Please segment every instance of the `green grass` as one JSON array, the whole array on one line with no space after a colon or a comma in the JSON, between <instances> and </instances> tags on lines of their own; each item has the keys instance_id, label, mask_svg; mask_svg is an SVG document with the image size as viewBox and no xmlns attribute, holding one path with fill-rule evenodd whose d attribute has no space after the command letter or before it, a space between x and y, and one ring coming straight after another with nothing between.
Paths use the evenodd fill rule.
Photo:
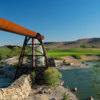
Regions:
<instances>
[{"instance_id":1,"label":"green grass","mask_svg":"<svg viewBox=\"0 0 100 100\"><path fill-rule=\"evenodd\" d=\"M76 48L68 49L64 50L66 49L61 49L57 48L55 49L51 47L47 48L46 46L46 52L48 57L52 57L56 59L61 59L62 60L64 59L60 57L67 56L73 56L77 59L81 59L81 56L84 55L100 55L100 48ZM15 47L11 49L12 48L3 47L1 48L0 49L0 59L4 59L15 56L19 56L21 52L21 48ZM26 53L27 55L31 55L32 53L31 49L32 51L31 47L26 47Z\"/></svg>"},{"instance_id":2,"label":"green grass","mask_svg":"<svg viewBox=\"0 0 100 100\"><path fill-rule=\"evenodd\" d=\"M47 50L47 53L48 57L58 58L58 59L62 57L63 56L77 56L75 57L81 59L81 56L84 55L100 55L100 48L74 48L72 49L67 49L65 50L61 49L63 50L60 49L56 50L58 49L54 50Z\"/></svg>"},{"instance_id":3,"label":"green grass","mask_svg":"<svg viewBox=\"0 0 100 100\"><path fill-rule=\"evenodd\" d=\"M66 94L66 92L62 94L63 98L63 100L71 100L69 98L69 94Z\"/></svg>"}]
</instances>

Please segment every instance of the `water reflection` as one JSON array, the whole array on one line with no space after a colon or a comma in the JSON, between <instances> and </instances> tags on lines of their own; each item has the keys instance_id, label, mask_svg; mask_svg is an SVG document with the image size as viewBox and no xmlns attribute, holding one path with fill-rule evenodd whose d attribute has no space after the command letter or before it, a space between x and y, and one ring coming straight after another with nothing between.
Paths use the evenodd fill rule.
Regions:
<instances>
[{"instance_id":1,"label":"water reflection","mask_svg":"<svg viewBox=\"0 0 100 100\"><path fill-rule=\"evenodd\" d=\"M86 100L89 96L93 96L92 97L96 99L94 100L100 100L100 67L97 67L99 68L92 66L95 64L100 64L100 62L86 62L92 67L88 69L80 69L64 70L60 70L61 73L62 71L63 77L62 79L64 80L64 86L68 85L70 89L74 89L72 88L76 87L78 88L78 92L76 94L79 100Z\"/></svg>"}]
</instances>

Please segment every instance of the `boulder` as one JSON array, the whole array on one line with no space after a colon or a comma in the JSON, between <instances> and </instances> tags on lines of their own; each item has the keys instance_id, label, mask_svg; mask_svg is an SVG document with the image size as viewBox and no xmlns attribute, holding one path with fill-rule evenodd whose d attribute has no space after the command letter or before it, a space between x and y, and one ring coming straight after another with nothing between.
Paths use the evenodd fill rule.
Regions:
<instances>
[{"instance_id":1,"label":"boulder","mask_svg":"<svg viewBox=\"0 0 100 100\"><path fill-rule=\"evenodd\" d=\"M77 92L77 87L76 87L72 90L75 92Z\"/></svg>"},{"instance_id":2,"label":"boulder","mask_svg":"<svg viewBox=\"0 0 100 100\"><path fill-rule=\"evenodd\" d=\"M64 87L68 89L68 85L67 85Z\"/></svg>"}]
</instances>

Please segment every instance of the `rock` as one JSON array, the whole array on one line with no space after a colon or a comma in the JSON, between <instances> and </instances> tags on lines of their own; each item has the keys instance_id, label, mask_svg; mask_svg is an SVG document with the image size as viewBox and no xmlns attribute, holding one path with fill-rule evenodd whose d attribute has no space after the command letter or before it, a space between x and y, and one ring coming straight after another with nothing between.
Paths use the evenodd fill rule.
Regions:
<instances>
[{"instance_id":1,"label":"rock","mask_svg":"<svg viewBox=\"0 0 100 100\"><path fill-rule=\"evenodd\" d=\"M77 92L77 87L76 87L72 90L75 92Z\"/></svg>"},{"instance_id":2,"label":"rock","mask_svg":"<svg viewBox=\"0 0 100 100\"><path fill-rule=\"evenodd\" d=\"M70 63L71 66L75 64L74 63Z\"/></svg>"},{"instance_id":3,"label":"rock","mask_svg":"<svg viewBox=\"0 0 100 100\"><path fill-rule=\"evenodd\" d=\"M38 93L44 94L43 93L51 94L52 90L50 89L45 88L43 89Z\"/></svg>"},{"instance_id":4,"label":"rock","mask_svg":"<svg viewBox=\"0 0 100 100\"><path fill-rule=\"evenodd\" d=\"M13 95L12 97L13 99L17 99L19 97L17 95Z\"/></svg>"},{"instance_id":5,"label":"rock","mask_svg":"<svg viewBox=\"0 0 100 100\"><path fill-rule=\"evenodd\" d=\"M3 96L2 98L2 92L0 92L0 100L2 100Z\"/></svg>"},{"instance_id":6,"label":"rock","mask_svg":"<svg viewBox=\"0 0 100 100\"><path fill-rule=\"evenodd\" d=\"M66 63L65 59L64 58L63 63Z\"/></svg>"},{"instance_id":7,"label":"rock","mask_svg":"<svg viewBox=\"0 0 100 100\"><path fill-rule=\"evenodd\" d=\"M87 99L90 100L94 100L92 96L91 96Z\"/></svg>"},{"instance_id":8,"label":"rock","mask_svg":"<svg viewBox=\"0 0 100 100\"><path fill-rule=\"evenodd\" d=\"M49 100L47 96L43 94L44 95L39 95L39 94L33 97L35 98L32 100Z\"/></svg>"},{"instance_id":9,"label":"rock","mask_svg":"<svg viewBox=\"0 0 100 100\"><path fill-rule=\"evenodd\" d=\"M67 85L64 87L68 89L68 85Z\"/></svg>"},{"instance_id":10,"label":"rock","mask_svg":"<svg viewBox=\"0 0 100 100\"><path fill-rule=\"evenodd\" d=\"M46 95L42 95L41 98L43 100L48 100L48 97Z\"/></svg>"},{"instance_id":11,"label":"rock","mask_svg":"<svg viewBox=\"0 0 100 100\"><path fill-rule=\"evenodd\" d=\"M63 79L62 81L61 79L59 82L59 85L63 85L64 83Z\"/></svg>"},{"instance_id":12,"label":"rock","mask_svg":"<svg viewBox=\"0 0 100 100\"><path fill-rule=\"evenodd\" d=\"M71 66L75 64L73 63L68 63L67 65Z\"/></svg>"},{"instance_id":13,"label":"rock","mask_svg":"<svg viewBox=\"0 0 100 100\"><path fill-rule=\"evenodd\" d=\"M89 64L86 64L86 66L89 66Z\"/></svg>"},{"instance_id":14,"label":"rock","mask_svg":"<svg viewBox=\"0 0 100 100\"><path fill-rule=\"evenodd\" d=\"M56 96L55 98L50 99L52 100L57 100Z\"/></svg>"}]
</instances>

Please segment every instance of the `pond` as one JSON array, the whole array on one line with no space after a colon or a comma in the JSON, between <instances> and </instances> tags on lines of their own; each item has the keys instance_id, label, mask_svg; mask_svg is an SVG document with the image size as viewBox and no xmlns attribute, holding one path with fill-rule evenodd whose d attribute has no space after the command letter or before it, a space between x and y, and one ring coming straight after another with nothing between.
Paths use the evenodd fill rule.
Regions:
<instances>
[{"instance_id":1,"label":"pond","mask_svg":"<svg viewBox=\"0 0 100 100\"><path fill-rule=\"evenodd\" d=\"M88 97L92 96L92 97L96 99L94 100L100 100L100 62L88 62L86 63L90 65L90 68L88 69L76 69L64 70L60 70L61 73L62 71L63 78L62 78L64 81L64 86L68 85L71 90L76 87L78 88L78 92L75 93L79 100L87 100Z\"/></svg>"},{"instance_id":2,"label":"pond","mask_svg":"<svg viewBox=\"0 0 100 100\"><path fill-rule=\"evenodd\" d=\"M13 83L14 80L13 77L11 77L11 75L13 75L12 73L14 73L15 70L14 70L10 72L10 71L9 72L7 68L4 68L4 69L2 68L0 69L0 88L4 88L7 87L11 85L11 83ZM10 76L10 77L9 76Z\"/></svg>"},{"instance_id":3,"label":"pond","mask_svg":"<svg viewBox=\"0 0 100 100\"><path fill-rule=\"evenodd\" d=\"M0 88L4 88L9 86L9 84L10 86L13 81L12 79L8 78L2 78L4 77L0 78Z\"/></svg>"}]
</instances>

